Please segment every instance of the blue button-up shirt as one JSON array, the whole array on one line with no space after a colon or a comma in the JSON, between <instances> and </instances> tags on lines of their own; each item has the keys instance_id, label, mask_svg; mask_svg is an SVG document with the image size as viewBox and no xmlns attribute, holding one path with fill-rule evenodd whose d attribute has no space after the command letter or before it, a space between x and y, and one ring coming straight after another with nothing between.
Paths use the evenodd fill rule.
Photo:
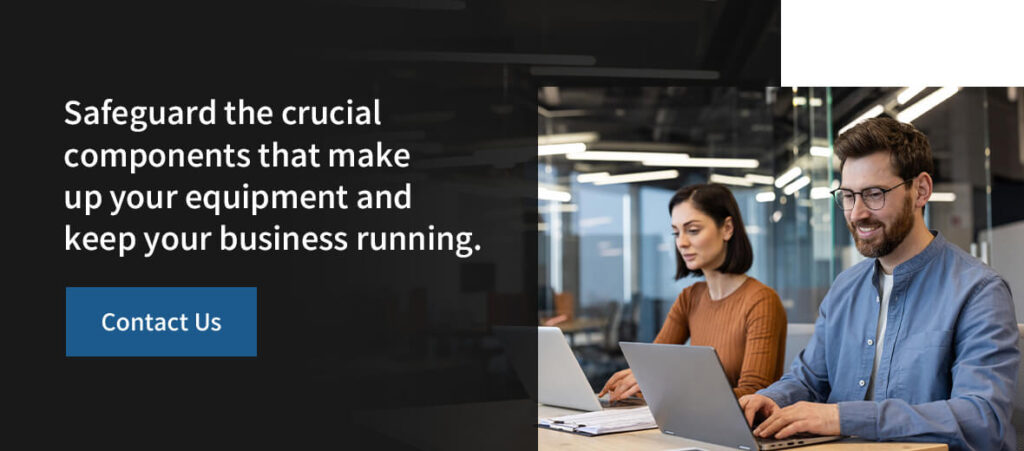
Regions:
<instances>
[{"instance_id":1,"label":"blue button-up shirt","mask_svg":"<svg viewBox=\"0 0 1024 451\"><path fill-rule=\"evenodd\" d=\"M935 238L922 252L895 268L883 346L874 386L874 401L865 401L873 367L880 305L877 301L882 271L875 258L866 260L839 274L822 303L811 340L781 380L758 392L774 400L781 408L800 401L838 403L841 433L874 440L886 440L947 442L953 449L1014 450L1015 436L1010 420L1020 357L1014 307L1008 285L997 273L934 232Z\"/></svg>"}]
</instances>

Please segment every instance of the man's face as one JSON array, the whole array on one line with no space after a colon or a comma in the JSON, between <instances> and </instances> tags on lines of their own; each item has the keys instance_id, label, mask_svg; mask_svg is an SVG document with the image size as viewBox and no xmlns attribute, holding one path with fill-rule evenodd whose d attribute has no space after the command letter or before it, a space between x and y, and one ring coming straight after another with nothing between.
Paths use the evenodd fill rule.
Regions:
<instances>
[{"instance_id":1,"label":"man's face","mask_svg":"<svg viewBox=\"0 0 1024 451\"><path fill-rule=\"evenodd\" d=\"M842 188L858 192L871 188L887 189L898 186L884 195L884 206L877 210L868 209L861 196L857 196L853 210L844 210L846 221L859 252L870 258L883 257L895 250L912 229L915 219L913 191L914 183L897 186L902 180L895 172L890 161L890 152L877 152L864 157L847 159L842 172Z\"/></svg>"}]
</instances>

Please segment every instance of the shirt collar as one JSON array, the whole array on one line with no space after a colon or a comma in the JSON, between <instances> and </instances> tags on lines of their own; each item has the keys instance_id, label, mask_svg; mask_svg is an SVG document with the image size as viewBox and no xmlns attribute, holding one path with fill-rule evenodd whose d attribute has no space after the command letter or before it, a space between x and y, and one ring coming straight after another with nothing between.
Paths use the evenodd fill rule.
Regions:
<instances>
[{"instance_id":1,"label":"shirt collar","mask_svg":"<svg viewBox=\"0 0 1024 451\"><path fill-rule=\"evenodd\" d=\"M944 247L946 242L941 233L935 230L929 230L934 238L926 247L926 248L913 257L895 267L893 273L894 278L913 273L923 268L929 263L938 257ZM876 257L874 267L874 271L872 281L876 287L880 286L879 281L884 273L880 262Z\"/></svg>"}]
</instances>

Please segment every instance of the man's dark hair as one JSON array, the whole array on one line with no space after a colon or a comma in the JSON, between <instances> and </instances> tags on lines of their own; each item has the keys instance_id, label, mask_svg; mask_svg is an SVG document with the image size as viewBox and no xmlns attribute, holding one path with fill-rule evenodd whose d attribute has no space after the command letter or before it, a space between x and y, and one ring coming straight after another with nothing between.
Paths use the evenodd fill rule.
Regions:
<instances>
[{"instance_id":1,"label":"man's dark hair","mask_svg":"<svg viewBox=\"0 0 1024 451\"><path fill-rule=\"evenodd\" d=\"M677 205L690 200L694 208L711 217L718 227L722 227L727 217L731 217L734 231L732 236L727 245L726 256L722 264L717 270L725 273L744 274L752 266L753 256L752 246L746 233L738 205L730 190L724 186L719 184L710 183L692 185L681 188L674 194L669 203L669 214ZM678 248L674 246L677 266L676 281L692 274L703 275L701 270L688 270ZM682 229L678 233L685 233Z\"/></svg>"},{"instance_id":2,"label":"man's dark hair","mask_svg":"<svg viewBox=\"0 0 1024 451\"><path fill-rule=\"evenodd\" d=\"M930 145L926 136L910 124L899 122L890 118L880 117L868 119L856 125L840 135L835 141L835 154L841 160L840 169L841 173L847 159L867 156L876 152L886 151L890 152L890 161L897 175L904 180L915 178L924 171L933 177L934 167Z\"/></svg>"}]
</instances>

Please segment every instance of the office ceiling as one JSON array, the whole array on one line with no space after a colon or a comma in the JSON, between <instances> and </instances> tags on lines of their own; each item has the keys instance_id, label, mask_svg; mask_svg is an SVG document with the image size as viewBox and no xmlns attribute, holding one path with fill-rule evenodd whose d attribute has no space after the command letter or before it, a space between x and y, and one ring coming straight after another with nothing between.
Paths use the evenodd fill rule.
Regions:
<instances>
[{"instance_id":1,"label":"office ceiling","mask_svg":"<svg viewBox=\"0 0 1024 451\"><path fill-rule=\"evenodd\" d=\"M691 86L687 87L638 87L548 86L537 91L539 135L587 132L598 133L599 139L588 146L592 150L641 150L653 143L674 145L655 150L685 152L692 157L713 158L745 158L759 160L758 169L679 168L684 179L688 173L704 180L709 173L742 175L749 172L774 176L775 168L788 167L794 156L794 145L806 154L810 136L826 136L822 129L809 130L810 124L823 128L827 123L825 108L808 108L803 102L824 102L826 88L800 88L796 94L789 88ZM896 115L895 97L902 87L832 88L831 127L836 130L858 117L874 105L882 103L887 106L886 114ZM572 161L562 156L542 156L541 161L567 171L588 172L608 171L613 173L648 171L655 169L639 163ZM670 187L679 185L678 180L645 183ZM916 98L925 96L935 89L924 90ZM818 117L808 118L808 110L814 110ZM794 96L801 106L794 107Z\"/></svg>"}]
</instances>

